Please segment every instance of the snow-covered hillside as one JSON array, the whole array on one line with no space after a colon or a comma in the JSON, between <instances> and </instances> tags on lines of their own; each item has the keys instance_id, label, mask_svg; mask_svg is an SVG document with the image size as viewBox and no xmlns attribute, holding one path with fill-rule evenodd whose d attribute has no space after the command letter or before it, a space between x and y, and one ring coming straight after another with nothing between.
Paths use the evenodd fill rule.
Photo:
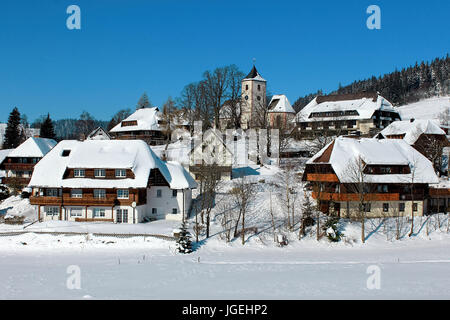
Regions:
<instances>
[{"instance_id":1,"label":"snow-covered hillside","mask_svg":"<svg viewBox=\"0 0 450 320\"><path fill-rule=\"evenodd\" d=\"M414 103L407 105L401 106L396 108L399 112L402 119L406 120L414 118L415 119L434 119L438 118L440 113L450 109L450 95L445 97L436 97L427 99Z\"/></svg>"}]
</instances>

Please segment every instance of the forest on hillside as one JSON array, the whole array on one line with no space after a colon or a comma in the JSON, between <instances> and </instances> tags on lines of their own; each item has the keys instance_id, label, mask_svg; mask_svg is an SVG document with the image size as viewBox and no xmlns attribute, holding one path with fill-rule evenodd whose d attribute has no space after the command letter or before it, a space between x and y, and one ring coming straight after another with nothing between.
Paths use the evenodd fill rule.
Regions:
<instances>
[{"instance_id":1,"label":"forest on hillside","mask_svg":"<svg viewBox=\"0 0 450 320\"><path fill-rule=\"evenodd\" d=\"M331 92L330 94L353 94L363 92L378 92L396 106L399 106L415 102L430 97L450 94L450 58L448 54L445 58L437 58L430 62L423 61L407 68L377 77L373 76L368 79L355 81L348 85L339 87L336 91ZM298 112L305 106L315 97L324 94L319 90L317 93L309 94L299 98L293 105L294 109Z\"/></svg>"}]
</instances>

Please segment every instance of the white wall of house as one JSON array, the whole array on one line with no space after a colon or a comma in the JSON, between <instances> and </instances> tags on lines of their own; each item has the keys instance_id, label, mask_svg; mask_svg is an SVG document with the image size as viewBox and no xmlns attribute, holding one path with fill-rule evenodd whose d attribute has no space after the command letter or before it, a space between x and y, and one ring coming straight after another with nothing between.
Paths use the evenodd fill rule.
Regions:
<instances>
[{"instance_id":1,"label":"white wall of house","mask_svg":"<svg viewBox=\"0 0 450 320\"><path fill-rule=\"evenodd\" d=\"M183 205L184 207L185 216L187 214L191 204L192 198L192 192L190 189L184 190L177 190L177 194L175 198L173 195L173 189L163 186L160 187L154 186L147 189L147 217L158 219L178 220L182 220L183 212ZM160 190L160 197L158 197L158 190ZM184 194L184 202L183 199L183 192ZM176 209L176 213L172 213L175 211Z\"/></svg>"}]
</instances>

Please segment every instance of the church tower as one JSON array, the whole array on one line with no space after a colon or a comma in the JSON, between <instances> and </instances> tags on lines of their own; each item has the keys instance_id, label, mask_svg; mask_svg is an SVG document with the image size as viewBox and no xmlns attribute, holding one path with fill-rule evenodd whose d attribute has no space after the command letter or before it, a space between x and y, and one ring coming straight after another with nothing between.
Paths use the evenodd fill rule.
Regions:
<instances>
[{"instance_id":1,"label":"church tower","mask_svg":"<svg viewBox=\"0 0 450 320\"><path fill-rule=\"evenodd\" d=\"M254 127L260 127L260 122L264 119L259 119L258 116L264 114L261 112L266 106L266 80L261 77L257 70L254 65L250 72L242 81L242 86L241 93L242 91L241 122L241 128L245 130Z\"/></svg>"}]
</instances>

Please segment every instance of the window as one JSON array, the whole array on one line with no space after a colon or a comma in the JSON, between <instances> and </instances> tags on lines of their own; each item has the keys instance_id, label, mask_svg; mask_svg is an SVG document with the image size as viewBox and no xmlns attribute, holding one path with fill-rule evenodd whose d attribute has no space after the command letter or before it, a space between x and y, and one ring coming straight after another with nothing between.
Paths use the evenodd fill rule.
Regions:
<instances>
[{"instance_id":1,"label":"window","mask_svg":"<svg viewBox=\"0 0 450 320\"><path fill-rule=\"evenodd\" d=\"M405 210L405 203L399 203L399 210L400 212L404 212Z\"/></svg>"},{"instance_id":2,"label":"window","mask_svg":"<svg viewBox=\"0 0 450 320\"><path fill-rule=\"evenodd\" d=\"M416 212L418 211L418 204L417 203L413 203L413 211Z\"/></svg>"},{"instance_id":3,"label":"window","mask_svg":"<svg viewBox=\"0 0 450 320\"><path fill-rule=\"evenodd\" d=\"M178 212L177 213L177 208L173 208L172 210L172 214L177 214Z\"/></svg>"},{"instance_id":4,"label":"window","mask_svg":"<svg viewBox=\"0 0 450 320\"><path fill-rule=\"evenodd\" d=\"M369 203L365 203L364 205L363 203L363 208L364 212L370 212L371 210L371 204Z\"/></svg>"},{"instance_id":5,"label":"window","mask_svg":"<svg viewBox=\"0 0 450 320\"><path fill-rule=\"evenodd\" d=\"M128 210L126 209L117 209L116 214L117 212L117 223L128 223Z\"/></svg>"},{"instance_id":6,"label":"window","mask_svg":"<svg viewBox=\"0 0 450 320\"><path fill-rule=\"evenodd\" d=\"M46 189L46 191L45 195L51 197L58 197L58 189L57 189L51 188L53 189Z\"/></svg>"},{"instance_id":7,"label":"window","mask_svg":"<svg viewBox=\"0 0 450 320\"><path fill-rule=\"evenodd\" d=\"M125 178L126 176L126 170L124 169L116 169L115 172L115 176L118 178Z\"/></svg>"},{"instance_id":8,"label":"window","mask_svg":"<svg viewBox=\"0 0 450 320\"><path fill-rule=\"evenodd\" d=\"M388 193L388 185L378 185L377 188L378 192L381 193Z\"/></svg>"},{"instance_id":9,"label":"window","mask_svg":"<svg viewBox=\"0 0 450 320\"><path fill-rule=\"evenodd\" d=\"M105 169L95 169L94 172L94 176L98 178L104 178L106 175Z\"/></svg>"},{"instance_id":10,"label":"window","mask_svg":"<svg viewBox=\"0 0 450 320\"><path fill-rule=\"evenodd\" d=\"M177 197L177 190L172 190L172 197Z\"/></svg>"},{"instance_id":11,"label":"window","mask_svg":"<svg viewBox=\"0 0 450 320\"><path fill-rule=\"evenodd\" d=\"M128 199L129 197L129 190L127 189L118 189L117 192L117 198L120 199Z\"/></svg>"},{"instance_id":12,"label":"window","mask_svg":"<svg viewBox=\"0 0 450 320\"><path fill-rule=\"evenodd\" d=\"M71 197L74 198L82 198L82 189L72 189L71 192Z\"/></svg>"},{"instance_id":13,"label":"window","mask_svg":"<svg viewBox=\"0 0 450 320\"><path fill-rule=\"evenodd\" d=\"M152 208L152 214L157 214L157 208Z\"/></svg>"},{"instance_id":14,"label":"window","mask_svg":"<svg viewBox=\"0 0 450 320\"><path fill-rule=\"evenodd\" d=\"M161 189L157 189L157 198L161 198L162 196L162 190Z\"/></svg>"},{"instance_id":15,"label":"window","mask_svg":"<svg viewBox=\"0 0 450 320\"><path fill-rule=\"evenodd\" d=\"M389 203L383 203L383 212L388 212L389 210Z\"/></svg>"},{"instance_id":16,"label":"window","mask_svg":"<svg viewBox=\"0 0 450 320\"><path fill-rule=\"evenodd\" d=\"M249 88L248 84L247 86L246 84L246 89L244 90L248 90Z\"/></svg>"},{"instance_id":17,"label":"window","mask_svg":"<svg viewBox=\"0 0 450 320\"><path fill-rule=\"evenodd\" d=\"M45 207L45 211L47 216L57 216L59 213L59 207Z\"/></svg>"},{"instance_id":18,"label":"window","mask_svg":"<svg viewBox=\"0 0 450 320\"><path fill-rule=\"evenodd\" d=\"M93 212L93 216L94 218L98 218L105 217L105 209L103 208L94 208Z\"/></svg>"},{"instance_id":19,"label":"window","mask_svg":"<svg viewBox=\"0 0 450 320\"><path fill-rule=\"evenodd\" d=\"M249 98L247 94L245 97L245 100L249 100L247 99Z\"/></svg>"},{"instance_id":20,"label":"window","mask_svg":"<svg viewBox=\"0 0 450 320\"><path fill-rule=\"evenodd\" d=\"M259 85L257 87L259 92L261 90L261 86Z\"/></svg>"},{"instance_id":21,"label":"window","mask_svg":"<svg viewBox=\"0 0 450 320\"><path fill-rule=\"evenodd\" d=\"M106 190L104 189L94 189L94 190L93 194L95 199L101 199L106 198Z\"/></svg>"},{"instance_id":22,"label":"window","mask_svg":"<svg viewBox=\"0 0 450 320\"><path fill-rule=\"evenodd\" d=\"M85 177L85 170L83 169L74 169L74 177Z\"/></svg>"},{"instance_id":23,"label":"window","mask_svg":"<svg viewBox=\"0 0 450 320\"><path fill-rule=\"evenodd\" d=\"M380 169L382 174L390 174L391 172L391 168L389 167L381 167L381 169Z\"/></svg>"},{"instance_id":24,"label":"window","mask_svg":"<svg viewBox=\"0 0 450 320\"><path fill-rule=\"evenodd\" d=\"M82 215L82 208L71 208L70 211L70 216L73 217L81 217Z\"/></svg>"},{"instance_id":25,"label":"window","mask_svg":"<svg viewBox=\"0 0 450 320\"><path fill-rule=\"evenodd\" d=\"M62 155L62 157L68 157L70 154L71 150L63 150Z\"/></svg>"},{"instance_id":26,"label":"window","mask_svg":"<svg viewBox=\"0 0 450 320\"><path fill-rule=\"evenodd\" d=\"M261 97L259 96L257 96L257 100L260 101L261 99Z\"/></svg>"}]
</instances>

